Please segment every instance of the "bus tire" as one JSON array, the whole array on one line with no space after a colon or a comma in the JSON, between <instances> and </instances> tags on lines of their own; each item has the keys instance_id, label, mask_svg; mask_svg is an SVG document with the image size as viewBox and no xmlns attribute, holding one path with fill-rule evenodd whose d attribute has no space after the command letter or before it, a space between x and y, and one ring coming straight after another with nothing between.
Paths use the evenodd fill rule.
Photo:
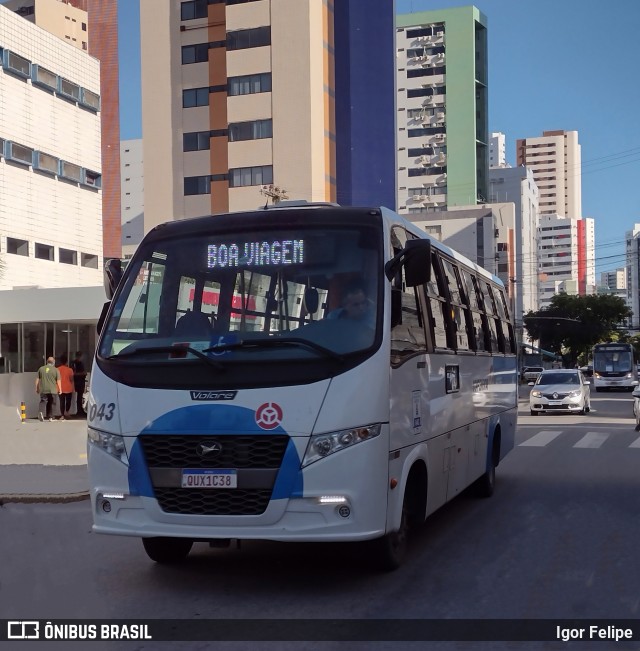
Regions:
<instances>
[{"instance_id":1,"label":"bus tire","mask_svg":"<svg viewBox=\"0 0 640 651\"><path fill-rule=\"evenodd\" d=\"M379 538L372 541L373 545L374 560L377 567L384 571L392 571L400 567L406 555L409 529L409 515L406 506L406 497L404 507L403 505L400 527L397 531L390 532Z\"/></svg>"},{"instance_id":2,"label":"bus tire","mask_svg":"<svg viewBox=\"0 0 640 651\"><path fill-rule=\"evenodd\" d=\"M494 433L492 452L489 458L488 466L484 474L479 477L473 484L474 491L476 496L482 498L488 498L492 496L495 490L496 476L496 467L499 461L499 455L501 439L499 427Z\"/></svg>"},{"instance_id":3,"label":"bus tire","mask_svg":"<svg viewBox=\"0 0 640 651\"><path fill-rule=\"evenodd\" d=\"M170 564L179 562L185 559L191 549L193 544L192 540L183 538L161 537L155 537L151 538L143 538L142 541L145 551L151 560L161 564Z\"/></svg>"}]
</instances>

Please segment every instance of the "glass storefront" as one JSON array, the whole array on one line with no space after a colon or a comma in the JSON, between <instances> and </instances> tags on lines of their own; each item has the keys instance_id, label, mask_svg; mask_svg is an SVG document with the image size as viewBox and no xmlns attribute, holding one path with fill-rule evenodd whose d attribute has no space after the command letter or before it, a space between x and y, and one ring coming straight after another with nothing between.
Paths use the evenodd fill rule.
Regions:
<instances>
[{"instance_id":1,"label":"glass storefront","mask_svg":"<svg viewBox=\"0 0 640 651\"><path fill-rule=\"evenodd\" d=\"M45 362L46 358L53 355L58 363L61 355L66 354L70 362L77 351L82 351L85 355L85 364L89 364L96 346L96 324L79 323L47 322L42 323L31 322L14 324L0 324L0 373L36 372Z\"/></svg>"}]
</instances>

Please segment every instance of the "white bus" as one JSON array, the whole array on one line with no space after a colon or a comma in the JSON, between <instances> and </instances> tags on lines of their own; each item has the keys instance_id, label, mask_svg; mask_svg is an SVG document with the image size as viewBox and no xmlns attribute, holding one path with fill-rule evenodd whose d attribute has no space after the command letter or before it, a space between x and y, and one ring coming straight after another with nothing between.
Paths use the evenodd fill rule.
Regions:
<instances>
[{"instance_id":1,"label":"white bus","mask_svg":"<svg viewBox=\"0 0 640 651\"><path fill-rule=\"evenodd\" d=\"M594 345L592 350L593 368L593 381L594 387L597 392L612 389L621 389L632 391L638 384L638 377L635 348L629 343L602 343Z\"/></svg>"},{"instance_id":2,"label":"white bus","mask_svg":"<svg viewBox=\"0 0 640 651\"><path fill-rule=\"evenodd\" d=\"M100 337L93 366L88 411L88 461L95 532L141 537L148 556L161 564L183 560L195 541L223 547L229 540L258 539L281 541L368 541L382 567L397 568L405 552L408 530L473 483L485 497L493 493L496 467L513 446L517 411L516 346L504 288L499 279L435 240L397 214L385 208L349 208L326 204L307 204L170 222L153 229L143 240L121 279L111 268L110 287L118 287L100 318Z\"/></svg>"}]
</instances>

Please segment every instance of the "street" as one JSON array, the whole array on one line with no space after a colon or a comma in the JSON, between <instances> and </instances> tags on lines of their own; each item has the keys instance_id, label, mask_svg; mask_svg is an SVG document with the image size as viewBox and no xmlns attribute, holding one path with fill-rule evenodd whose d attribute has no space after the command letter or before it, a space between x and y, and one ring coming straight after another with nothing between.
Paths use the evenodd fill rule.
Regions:
<instances>
[{"instance_id":1,"label":"street","mask_svg":"<svg viewBox=\"0 0 640 651\"><path fill-rule=\"evenodd\" d=\"M183 565L158 567L147 558L138 539L92 535L89 501L66 504L5 504L0 510L0 552L4 561L0 574L3 617L23 619L40 618L167 618L323 618L428 618L493 619L596 618L637 619L640 614L640 577L635 559L640 532L637 504L640 433L635 433L629 393L592 393L592 413L585 415L528 416L528 403L522 400L516 446L498 468L496 492L491 499L479 500L465 493L433 515L415 536L407 562L396 572L387 574L371 571L363 545L243 543L241 548L213 549L199 542ZM290 648L341 648L338 643L292 644ZM434 646L428 648L481 648L476 645ZM202 645L185 643L179 648L200 649ZM567 648L559 642L543 648ZM526 397L529 387L522 386L519 394ZM136 649L158 648L138 643ZM494 645L482 648L524 648ZM351 643L348 648L372 648ZM397 642L380 648L399 648ZM227 643L226 648L248 648Z\"/></svg>"}]
</instances>

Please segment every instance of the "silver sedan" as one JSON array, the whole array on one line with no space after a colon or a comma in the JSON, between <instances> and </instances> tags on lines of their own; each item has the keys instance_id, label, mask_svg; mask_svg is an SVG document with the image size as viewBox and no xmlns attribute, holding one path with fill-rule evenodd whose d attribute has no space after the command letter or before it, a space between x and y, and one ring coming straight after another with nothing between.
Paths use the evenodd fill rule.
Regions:
<instances>
[{"instance_id":1,"label":"silver sedan","mask_svg":"<svg viewBox=\"0 0 640 651\"><path fill-rule=\"evenodd\" d=\"M558 370L545 370L538 377L535 383L532 382L528 385L533 387L530 394L530 411L531 415L548 412L564 412L584 414L590 411L590 384L581 371L576 369L560 369Z\"/></svg>"}]
</instances>

